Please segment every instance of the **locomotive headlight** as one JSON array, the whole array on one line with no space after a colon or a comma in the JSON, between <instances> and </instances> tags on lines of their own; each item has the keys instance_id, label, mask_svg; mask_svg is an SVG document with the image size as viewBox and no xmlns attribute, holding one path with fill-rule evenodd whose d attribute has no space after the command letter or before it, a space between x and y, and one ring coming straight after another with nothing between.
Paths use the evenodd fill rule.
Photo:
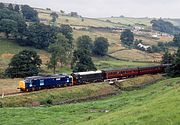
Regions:
<instances>
[{"instance_id":1,"label":"locomotive headlight","mask_svg":"<svg viewBox=\"0 0 180 125\"><path fill-rule=\"evenodd\" d=\"M19 81L19 87L17 88L24 90L25 90L25 82L23 81Z\"/></svg>"}]
</instances>

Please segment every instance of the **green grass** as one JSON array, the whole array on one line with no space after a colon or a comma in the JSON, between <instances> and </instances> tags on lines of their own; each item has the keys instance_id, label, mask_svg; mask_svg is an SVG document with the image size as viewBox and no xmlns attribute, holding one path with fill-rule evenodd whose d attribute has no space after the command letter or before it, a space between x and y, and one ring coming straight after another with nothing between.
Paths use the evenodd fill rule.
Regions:
<instances>
[{"instance_id":1,"label":"green grass","mask_svg":"<svg viewBox=\"0 0 180 125\"><path fill-rule=\"evenodd\" d=\"M21 51L25 50L25 49L29 50L33 50L37 52L40 56L43 62L43 64L47 63L47 61L49 57L48 58L49 54L46 51L33 48L34 47L27 47L18 45L14 40L8 40L4 38L0 38L0 70L5 70L9 63L11 58L16 54L20 52ZM47 68L46 69L47 71Z\"/></svg>"},{"instance_id":2,"label":"green grass","mask_svg":"<svg viewBox=\"0 0 180 125\"><path fill-rule=\"evenodd\" d=\"M114 60L106 57L104 58L94 59L94 62L98 69L104 69L119 68L129 68L138 67L147 66L158 65L155 63L144 63L138 62L124 61Z\"/></svg>"},{"instance_id":3,"label":"green grass","mask_svg":"<svg viewBox=\"0 0 180 125\"><path fill-rule=\"evenodd\" d=\"M113 97L98 101L72 104L61 106L46 107L32 108L4 108L0 109L1 116L0 119L0 124L12 125L25 124L30 125L34 124L43 125L50 125L48 124L55 125L70 125L74 124L83 125L140 125L179 125L180 123L180 78L175 78L173 79L169 79L158 82L158 83L141 90L137 90L128 92L124 92L121 94Z\"/></svg>"},{"instance_id":4,"label":"green grass","mask_svg":"<svg viewBox=\"0 0 180 125\"><path fill-rule=\"evenodd\" d=\"M3 98L4 99L0 100L0 104L4 107L12 107L27 106L31 106L48 105L55 105L60 104L64 102L71 101L88 98L92 98L100 95L104 95L114 93L116 92L117 88L113 88L115 87L108 85L110 84L89 84L87 85L75 86L71 87L59 88L43 90L36 92L26 93L18 96Z\"/></svg>"},{"instance_id":5,"label":"green grass","mask_svg":"<svg viewBox=\"0 0 180 125\"><path fill-rule=\"evenodd\" d=\"M28 47L24 47L20 46L16 43L15 42L15 41L5 39L1 38L0 39L0 69L4 69L6 66L7 68L7 66L10 61L10 60L14 54L16 54L21 51L25 49L31 49Z\"/></svg>"},{"instance_id":6,"label":"green grass","mask_svg":"<svg viewBox=\"0 0 180 125\"><path fill-rule=\"evenodd\" d=\"M64 24L68 24L72 26L76 26L74 27L79 28L80 26L80 28L93 26L94 27L113 27L111 28L120 27L126 27L128 26L116 23L108 22L101 20L93 18L83 18L84 20L83 22L81 17L62 16L62 15L60 16L59 14L59 18L57 20L57 24L59 25ZM47 20L46 24L47 22L47 24L52 20L52 16L51 18L50 13L45 13L38 10L39 14L38 12L39 18Z\"/></svg>"},{"instance_id":7,"label":"green grass","mask_svg":"<svg viewBox=\"0 0 180 125\"><path fill-rule=\"evenodd\" d=\"M15 42L15 41L4 39L0 38L0 55L5 54L11 53L9 54L15 54L25 49L33 49L29 47L24 47L20 46L16 43Z\"/></svg>"},{"instance_id":8,"label":"green grass","mask_svg":"<svg viewBox=\"0 0 180 125\"><path fill-rule=\"evenodd\" d=\"M132 25L139 24L143 24L147 26L151 26L150 22L151 22L152 19L148 18L134 18L128 17L120 18L122 17L114 18L116 17L112 18L100 18L100 20L105 20L103 21L110 20L111 22L118 23L126 25Z\"/></svg>"}]
</instances>

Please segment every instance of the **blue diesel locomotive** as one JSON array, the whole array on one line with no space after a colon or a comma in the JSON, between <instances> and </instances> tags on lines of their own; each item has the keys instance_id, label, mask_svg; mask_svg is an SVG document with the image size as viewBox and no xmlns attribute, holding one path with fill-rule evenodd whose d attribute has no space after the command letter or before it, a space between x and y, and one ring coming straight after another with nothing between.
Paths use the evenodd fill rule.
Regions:
<instances>
[{"instance_id":1,"label":"blue diesel locomotive","mask_svg":"<svg viewBox=\"0 0 180 125\"><path fill-rule=\"evenodd\" d=\"M21 91L25 92L38 90L47 88L51 88L65 86L71 86L73 84L73 80L72 76L57 74L58 75L46 76L34 76L25 78L25 80L24 81L20 81L19 83L19 87L18 87Z\"/></svg>"}]
</instances>

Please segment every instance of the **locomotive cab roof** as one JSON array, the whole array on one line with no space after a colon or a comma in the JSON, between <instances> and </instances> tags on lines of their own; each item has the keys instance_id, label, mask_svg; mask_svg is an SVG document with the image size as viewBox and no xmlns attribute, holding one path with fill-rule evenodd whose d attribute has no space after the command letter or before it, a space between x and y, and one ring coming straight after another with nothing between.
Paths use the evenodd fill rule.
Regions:
<instances>
[{"instance_id":1,"label":"locomotive cab roof","mask_svg":"<svg viewBox=\"0 0 180 125\"><path fill-rule=\"evenodd\" d=\"M57 74L53 74L55 75L42 76L38 76L26 77L25 80L38 80L43 79L54 78L58 78L71 77L67 75Z\"/></svg>"},{"instance_id":2,"label":"locomotive cab roof","mask_svg":"<svg viewBox=\"0 0 180 125\"><path fill-rule=\"evenodd\" d=\"M98 74L102 73L102 71L100 70L96 70L98 71L90 71L84 72L80 72L72 73L75 75L85 75Z\"/></svg>"}]
</instances>

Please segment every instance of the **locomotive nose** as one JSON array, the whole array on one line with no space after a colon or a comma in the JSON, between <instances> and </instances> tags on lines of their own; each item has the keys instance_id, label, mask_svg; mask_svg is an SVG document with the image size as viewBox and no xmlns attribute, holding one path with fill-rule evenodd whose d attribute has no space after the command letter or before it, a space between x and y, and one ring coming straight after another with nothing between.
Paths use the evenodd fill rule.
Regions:
<instances>
[{"instance_id":1,"label":"locomotive nose","mask_svg":"<svg viewBox=\"0 0 180 125\"><path fill-rule=\"evenodd\" d=\"M19 81L19 85L18 89L25 90L25 82L23 81Z\"/></svg>"}]
</instances>

